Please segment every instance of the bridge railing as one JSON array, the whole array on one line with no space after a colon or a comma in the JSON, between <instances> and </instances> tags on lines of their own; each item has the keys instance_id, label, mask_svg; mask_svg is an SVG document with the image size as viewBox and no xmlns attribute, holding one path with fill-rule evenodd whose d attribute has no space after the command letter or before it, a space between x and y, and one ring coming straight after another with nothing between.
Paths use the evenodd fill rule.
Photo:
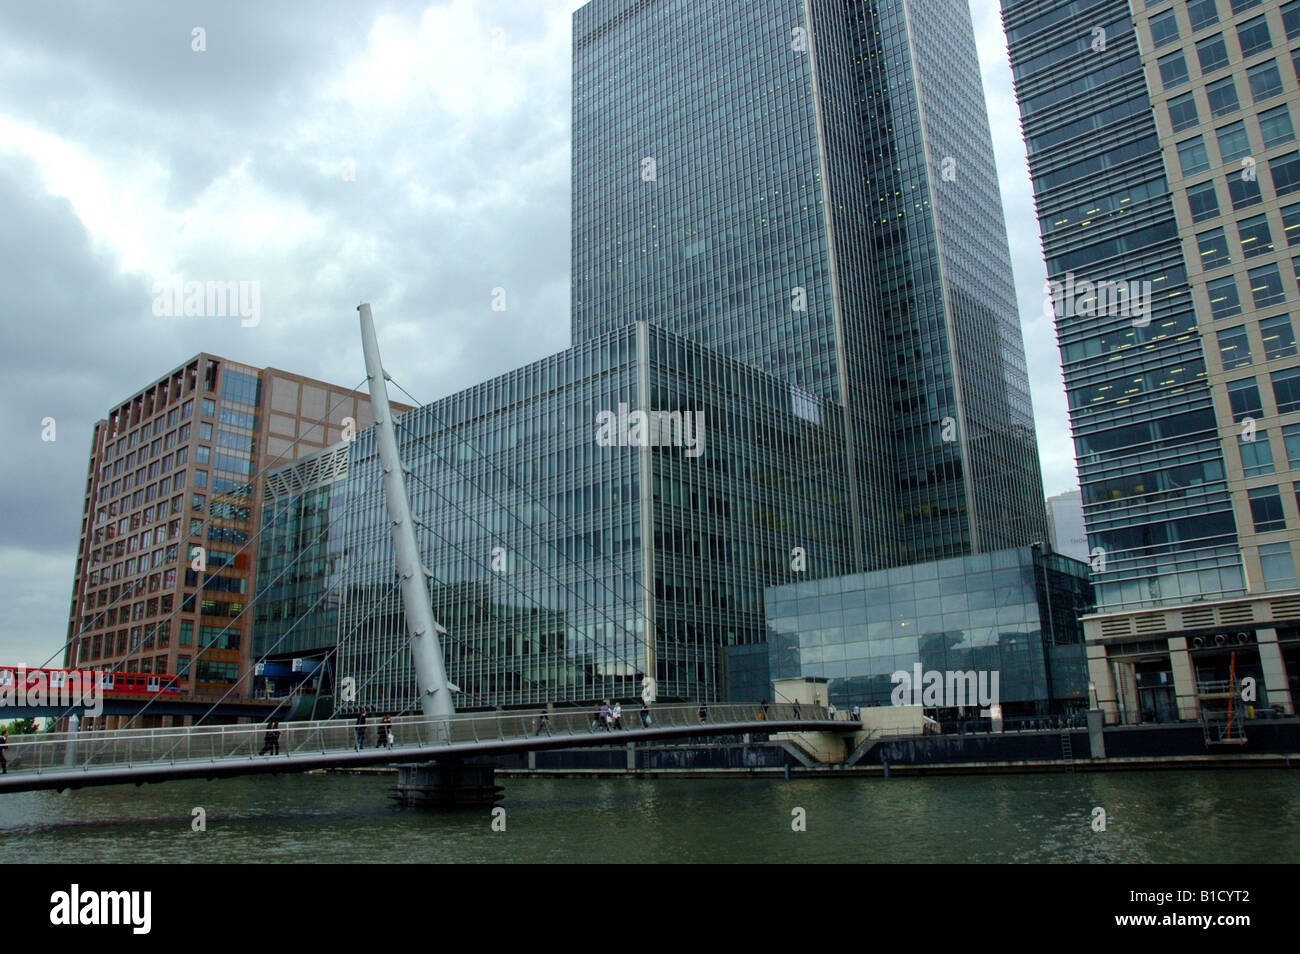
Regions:
<instances>
[{"instance_id":1,"label":"bridge railing","mask_svg":"<svg viewBox=\"0 0 1300 954\"><path fill-rule=\"evenodd\" d=\"M238 760L326 754L387 746L380 733L381 722L372 716L363 728L351 720L325 720L282 723L273 744L266 724L154 728L52 733L10 737L6 753L9 773L35 773ZM540 710L457 714L447 718L395 717L387 725L394 737L393 750L429 750L432 757L440 747L470 743L589 736L644 728L683 727L783 721L832 721L825 708L787 704L711 704L703 709L698 705L656 705L649 708L649 724L643 724L640 706L624 707L618 727L599 720L596 709L563 707L547 712Z\"/></svg>"}]
</instances>

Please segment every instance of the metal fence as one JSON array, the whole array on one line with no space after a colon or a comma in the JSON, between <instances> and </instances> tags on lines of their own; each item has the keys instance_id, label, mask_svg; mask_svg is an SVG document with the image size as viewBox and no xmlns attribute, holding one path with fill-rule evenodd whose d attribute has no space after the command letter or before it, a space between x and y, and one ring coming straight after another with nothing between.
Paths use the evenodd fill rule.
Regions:
<instances>
[{"instance_id":1,"label":"metal fence","mask_svg":"<svg viewBox=\"0 0 1300 954\"><path fill-rule=\"evenodd\" d=\"M312 756L389 747L385 736L391 731L393 752L429 750L432 757L442 747L479 743L604 735L616 736L627 730L696 727L712 735L726 725L759 722L832 721L824 707L781 703L766 705L666 705L650 707L646 723L639 708L624 709L620 725L611 725L599 719L595 709L561 708L546 713L542 710L460 714L446 718L398 717L385 724L372 717L364 727L346 719L283 723L273 739L266 724L102 730L11 737L7 747L8 773L17 774L187 764Z\"/></svg>"}]
</instances>

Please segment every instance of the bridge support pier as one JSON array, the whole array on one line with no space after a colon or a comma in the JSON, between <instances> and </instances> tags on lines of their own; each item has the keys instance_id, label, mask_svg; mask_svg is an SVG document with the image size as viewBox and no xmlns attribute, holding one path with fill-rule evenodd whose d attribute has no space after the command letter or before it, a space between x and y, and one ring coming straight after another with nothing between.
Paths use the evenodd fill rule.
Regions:
<instances>
[{"instance_id":1,"label":"bridge support pier","mask_svg":"<svg viewBox=\"0 0 1300 954\"><path fill-rule=\"evenodd\" d=\"M495 784L495 767L490 765L468 765L451 762L431 762L420 764L398 766L398 783L389 795L400 805L436 809L446 809L492 805L503 798L502 787Z\"/></svg>"}]
</instances>

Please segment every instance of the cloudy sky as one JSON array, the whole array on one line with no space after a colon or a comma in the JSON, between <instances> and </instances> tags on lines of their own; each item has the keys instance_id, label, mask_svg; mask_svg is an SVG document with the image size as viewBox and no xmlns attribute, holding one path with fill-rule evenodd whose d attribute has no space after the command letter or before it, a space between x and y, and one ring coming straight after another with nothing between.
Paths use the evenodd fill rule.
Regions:
<instances>
[{"instance_id":1,"label":"cloudy sky","mask_svg":"<svg viewBox=\"0 0 1300 954\"><path fill-rule=\"evenodd\" d=\"M41 664L65 639L91 429L112 405L203 349L258 366L270 365L350 386L363 380L355 304L373 303L388 370L425 402L568 346L570 16L581 0L452 0L439 4L326 0L295 4L262 1L207 5L176 2L7 4L0 8L0 221L0 284L9 296L0 411L5 518L0 525L0 590L10 611L0 621L0 658L7 663ZM1054 331L1041 314L1044 268L997 3L973 0L973 14L1007 214L1048 495L1072 489L1076 483ZM156 280L259 281L261 319L256 325L229 318L159 318L152 312ZM491 292L506 288L507 311L491 310ZM45 418L55 419L55 441L41 440Z\"/></svg>"}]
</instances>

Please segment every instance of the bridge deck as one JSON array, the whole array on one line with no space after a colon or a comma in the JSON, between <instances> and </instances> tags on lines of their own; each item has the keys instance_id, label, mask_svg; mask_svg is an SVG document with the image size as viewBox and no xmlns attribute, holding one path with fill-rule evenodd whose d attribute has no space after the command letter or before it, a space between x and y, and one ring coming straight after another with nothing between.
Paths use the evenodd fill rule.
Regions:
<instances>
[{"instance_id":1,"label":"bridge deck","mask_svg":"<svg viewBox=\"0 0 1300 954\"><path fill-rule=\"evenodd\" d=\"M364 744L358 749L355 723L346 720L282 723L277 754L265 754L267 726L209 726L45 734L11 738L8 749L8 774L0 775L0 793L199 778L305 771L322 768L450 759L551 748L595 746L686 737L798 731L851 731L857 724L832 718L823 707L778 705L709 705L706 720L700 720L698 706L654 706L651 725L643 727L637 709L625 709L622 729L593 728L594 712L574 709L554 711L543 726L541 711L459 715L446 719L403 717L392 720L393 748L376 746L378 723L372 719L365 728Z\"/></svg>"}]
</instances>

